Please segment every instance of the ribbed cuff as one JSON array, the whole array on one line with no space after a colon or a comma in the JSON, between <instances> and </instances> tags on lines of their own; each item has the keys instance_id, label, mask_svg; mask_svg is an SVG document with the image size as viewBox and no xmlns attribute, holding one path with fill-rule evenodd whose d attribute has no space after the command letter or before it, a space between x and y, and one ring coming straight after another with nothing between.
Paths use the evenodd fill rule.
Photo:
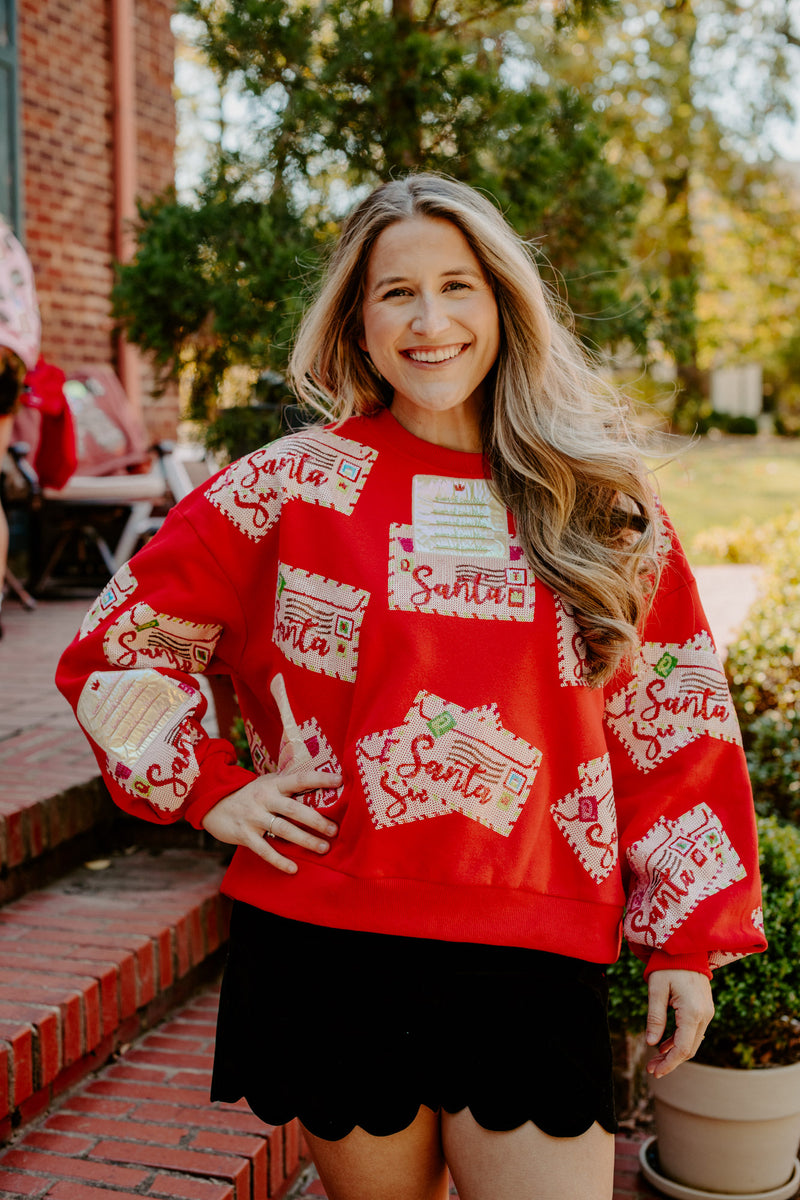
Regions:
<instances>
[{"instance_id":1,"label":"ribbed cuff","mask_svg":"<svg viewBox=\"0 0 800 1200\"><path fill-rule=\"evenodd\" d=\"M699 952L691 954L672 955L660 950L654 950L647 963L644 973L645 981L653 972L663 970L683 970L692 971L702 974L710 979L712 974L709 964L707 952Z\"/></svg>"}]
</instances>

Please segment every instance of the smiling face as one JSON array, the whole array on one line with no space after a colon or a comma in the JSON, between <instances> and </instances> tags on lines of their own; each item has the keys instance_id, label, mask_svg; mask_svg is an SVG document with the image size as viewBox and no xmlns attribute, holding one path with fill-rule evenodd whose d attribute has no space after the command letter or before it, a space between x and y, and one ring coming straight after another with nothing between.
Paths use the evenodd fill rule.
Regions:
<instances>
[{"instance_id":1,"label":"smiling face","mask_svg":"<svg viewBox=\"0 0 800 1200\"><path fill-rule=\"evenodd\" d=\"M358 344L368 353L375 367L394 390L391 411L401 425L418 437L456 450L480 451L480 415L484 398L486 377L496 360L500 343L499 315L493 292L479 262L461 231L447 219L415 217L390 224L378 237L369 257L362 310L363 332Z\"/></svg>"}]
</instances>

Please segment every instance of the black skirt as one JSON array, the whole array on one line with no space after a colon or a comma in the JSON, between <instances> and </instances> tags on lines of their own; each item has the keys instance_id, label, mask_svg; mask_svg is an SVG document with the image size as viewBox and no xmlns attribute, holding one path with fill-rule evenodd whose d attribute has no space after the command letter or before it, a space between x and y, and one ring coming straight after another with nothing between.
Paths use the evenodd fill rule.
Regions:
<instances>
[{"instance_id":1,"label":"black skirt","mask_svg":"<svg viewBox=\"0 0 800 1200\"><path fill-rule=\"evenodd\" d=\"M605 967L541 951L402 937L322 927L281 918L236 901L233 909L229 955L222 984L211 1099L234 1102L244 1096L255 1114L269 1124L281 1125L296 1117L317 1137L337 1141L359 1126L372 1135L389 1135L409 1126L421 1105L454 1113L466 1107L484 1128L505 1132L530 1120L550 1136L571 1137L584 1133L596 1121L610 1132L616 1132Z\"/></svg>"}]
</instances>

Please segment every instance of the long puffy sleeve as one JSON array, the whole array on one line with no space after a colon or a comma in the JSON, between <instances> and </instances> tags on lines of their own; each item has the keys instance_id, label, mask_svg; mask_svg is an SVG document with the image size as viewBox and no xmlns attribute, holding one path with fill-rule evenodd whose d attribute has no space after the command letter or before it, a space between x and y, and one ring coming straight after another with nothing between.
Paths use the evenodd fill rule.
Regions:
<instances>
[{"instance_id":1,"label":"long puffy sleeve","mask_svg":"<svg viewBox=\"0 0 800 1200\"><path fill-rule=\"evenodd\" d=\"M72 706L91 743L112 798L123 810L154 822L169 823L184 817L198 829L207 811L223 797L251 780L253 775L236 764L236 751L228 741L208 736L201 723L207 705L197 680L202 673L233 674L241 658L247 641L247 622L234 585L235 563L226 559L225 545L199 536L191 518L200 505L210 514L211 505L192 496L170 514L156 537L112 578L85 617L79 633L61 658L55 681Z\"/></svg>"},{"instance_id":2,"label":"long puffy sleeve","mask_svg":"<svg viewBox=\"0 0 800 1200\"><path fill-rule=\"evenodd\" d=\"M646 974L669 967L696 970L708 975L718 966L765 947L753 802L739 728L724 671L700 602L692 572L673 531L665 524L662 540L666 558L654 602L643 629L640 653L633 669L619 671L607 689L606 720L618 818L620 859L627 897L623 931L633 951L647 963Z\"/></svg>"}]
</instances>

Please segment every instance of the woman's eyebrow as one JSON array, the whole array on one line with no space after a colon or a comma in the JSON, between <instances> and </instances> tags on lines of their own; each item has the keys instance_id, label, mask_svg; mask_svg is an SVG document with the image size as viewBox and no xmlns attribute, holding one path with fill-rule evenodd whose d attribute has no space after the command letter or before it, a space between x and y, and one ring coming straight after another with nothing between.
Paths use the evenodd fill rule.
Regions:
<instances>
[{"instance_id":1,"label":"woman's eyebrow","mask_svg":"<svg viewBox=\"0 0 800 1200\"><path fill-rule=\"evenodd\" d=\"M482 279L481 273L477 270L471 267L456 267L442 272L440 276L444 277L468 276L478 279ZM376 291L384 287L409 282L408 277L404 276L385 276L376 281L373 286Z\"/></svg>"}]
</instances>

